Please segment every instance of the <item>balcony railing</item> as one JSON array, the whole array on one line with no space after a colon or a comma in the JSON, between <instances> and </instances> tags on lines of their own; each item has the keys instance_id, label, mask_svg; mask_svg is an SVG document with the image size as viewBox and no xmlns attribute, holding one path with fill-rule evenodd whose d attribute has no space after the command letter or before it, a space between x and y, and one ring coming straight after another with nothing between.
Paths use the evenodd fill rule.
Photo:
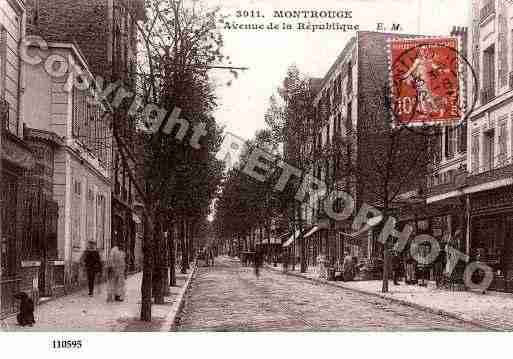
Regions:
<instances>
[{"instance_id":1,"label":"balcony railing","mask_svg":"<svg viewBox=\"0 0 513 359\"><path fill-rule=\"evenodd\" d=\"M489 163L482 164L477 168L472 168L470 173L471 175L475 175L486 172L513 164L513 157L509 157L504 154L499 154L493 158L493 163L491 162L487 162Z\"/></svg>"},{"instance_id":2,"label":"balcony railing","mask_svg":"<svg viewBox=\"0 0 513 359\"><path fill-rule=\"evenodd\" d=\"M492 14L495 13L495 0L490 0L481 8L480 13L480 22L484 21L487 18Z\"/></svg>"}]
</instances>

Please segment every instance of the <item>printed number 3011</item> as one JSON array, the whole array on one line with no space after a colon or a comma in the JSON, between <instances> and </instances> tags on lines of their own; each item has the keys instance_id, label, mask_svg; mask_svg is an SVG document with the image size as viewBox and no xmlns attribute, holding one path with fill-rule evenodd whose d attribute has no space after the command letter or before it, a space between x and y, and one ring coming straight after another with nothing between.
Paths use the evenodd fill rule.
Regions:
<instances>
[{"instance_id":1,"label":"printed number 3011","mask_svg":"<svg viewBox=\"0 0 513 359\"><path fill-rule=\"evenodd\" d=\"M259 10L237 10L236 13L236 17L243 17L258 18L262 18L264 17Z\"/></svg>"},{"instance_id":2,"label":"printed number 3011","mask_svg":"<svg viewBox=\"0 0 513 359\"><path fill-rule=\"evenodd\" d=\"M81 349L82 347L82 340L52 340L52 348L55 349Z\"/></svg>"}]
</instances>

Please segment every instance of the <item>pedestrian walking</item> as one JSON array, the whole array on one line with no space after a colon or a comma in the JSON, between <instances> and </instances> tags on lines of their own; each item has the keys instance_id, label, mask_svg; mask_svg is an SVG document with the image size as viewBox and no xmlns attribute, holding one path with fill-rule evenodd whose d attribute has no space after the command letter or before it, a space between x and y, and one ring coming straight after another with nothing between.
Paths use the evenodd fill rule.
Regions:
<instances>
[{"instance_id":1,"label":"pedestrian walking","mask_svg":"<svg viewBox=\"0 0 513 359\"><path fill-rule=\"evenodd\" d=\"M353 258L346 250L345 254L342 267L343 279L345 281L350 281L354 279L355 269L355 265L353 259Z\"/></svg>"},{"instance_id":2,"label":"pedestrian walking","mask_svg":"<svg viewBox=\"0 0 513 359\"><path fill-rule=\"evenodd\" d=\"M282 253L282 259L283 271L286 272L288 271L289 259L289 254L288 250L287 250Z\"/></svg>"},{"instance_id":3,"label":"pedestrian walking","mask_svg":"<svg viewBox=\"0 0 513 359\"><path fill-rule=\"evenodd\" d=\"M398 253L394 251L392 257L392 265L393 281L394 285L399 285L399 280L401 269L401 259Z\"/></svg>"},{"instance_id":4,"label":"pedestrian walking","mask_svg":"<svg viewBox=\"0 0 513 359\"><path fill-rule=\"evenodd\" d=\"M107 301L123 301L125 296L126 260L126 256L122 245L118 244L112 248L109 254L108 263L108 290Z\"/></svg>"},{"instance_id":5,"label":"pedestrian walking","mask_svg":"<svg viewBox=\"0 0 513 359\"><path fill-rule=\"evenodd\" d=\"M82 255L80 261L81 265L85 268L88 284L88 292L89 296L94 296L94 284L97 274L102 272L102 264L98 250L96 248L96 242L89 240L87 248Z\"/></svg>"},{"instance_id":6,"label":"pedestrian walking","mask_svg":"<svg viewBox=\"0 0 513 359\"><path fill-rule=\"evenodd\" d=\"M214 252L212 248L209 250L210 264L213 268L214 264Z\"/></svg>"},{"instance_id":7,"label":"pedestrian walking","mask_svg":"<svg viewBox=\"0 0 513 359\"><path fill-rule=\"evenodd\" d=\"M263 254L261 250L256 250L254 254L254 262L255 274L257 278L259 278L260 272L260 268L263 264Z\"/></svg>"}]
</instances>

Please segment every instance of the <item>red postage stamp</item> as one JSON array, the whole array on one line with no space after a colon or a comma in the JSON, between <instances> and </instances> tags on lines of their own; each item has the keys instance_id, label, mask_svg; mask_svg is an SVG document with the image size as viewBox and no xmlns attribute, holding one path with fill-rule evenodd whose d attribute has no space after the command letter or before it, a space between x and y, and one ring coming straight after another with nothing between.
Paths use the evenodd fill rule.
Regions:
<instances>
[{"instance_id":1,"label":"red postage stamp","mask_svg":"<svg viewBox=\"0 0 513 359\"><path fill-rule=\"evenodd\" d=\"M460 83L458 45L458 39L454 37L447 37L443 38L401 39L390 39L391 89L391 107L394 124L399 126L407 125L453 124L461 119L463 112L460 105Z\"/></svg>"}]
</instances>

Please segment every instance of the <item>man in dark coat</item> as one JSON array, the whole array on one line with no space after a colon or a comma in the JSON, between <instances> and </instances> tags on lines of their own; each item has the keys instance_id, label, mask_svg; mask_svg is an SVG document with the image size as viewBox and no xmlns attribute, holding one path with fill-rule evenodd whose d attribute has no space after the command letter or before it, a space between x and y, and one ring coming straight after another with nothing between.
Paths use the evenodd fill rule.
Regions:
<instances>
[{"instance_id":1,"label":"man in dark coat","mask_svg":"<svg viewBox=\"0 0 513 359\"><path fill-rule=\"evenodd\" d=\"M85 268L87 276L88 286L89 292L89 296L93 296L94 288L94 284L95 278L97 274L102 272L102 264L98 250L96 248L96 244L94 241L90 241L87 248L84 252L81 258L81 263Z\"/></svg>"}]
</instances>

